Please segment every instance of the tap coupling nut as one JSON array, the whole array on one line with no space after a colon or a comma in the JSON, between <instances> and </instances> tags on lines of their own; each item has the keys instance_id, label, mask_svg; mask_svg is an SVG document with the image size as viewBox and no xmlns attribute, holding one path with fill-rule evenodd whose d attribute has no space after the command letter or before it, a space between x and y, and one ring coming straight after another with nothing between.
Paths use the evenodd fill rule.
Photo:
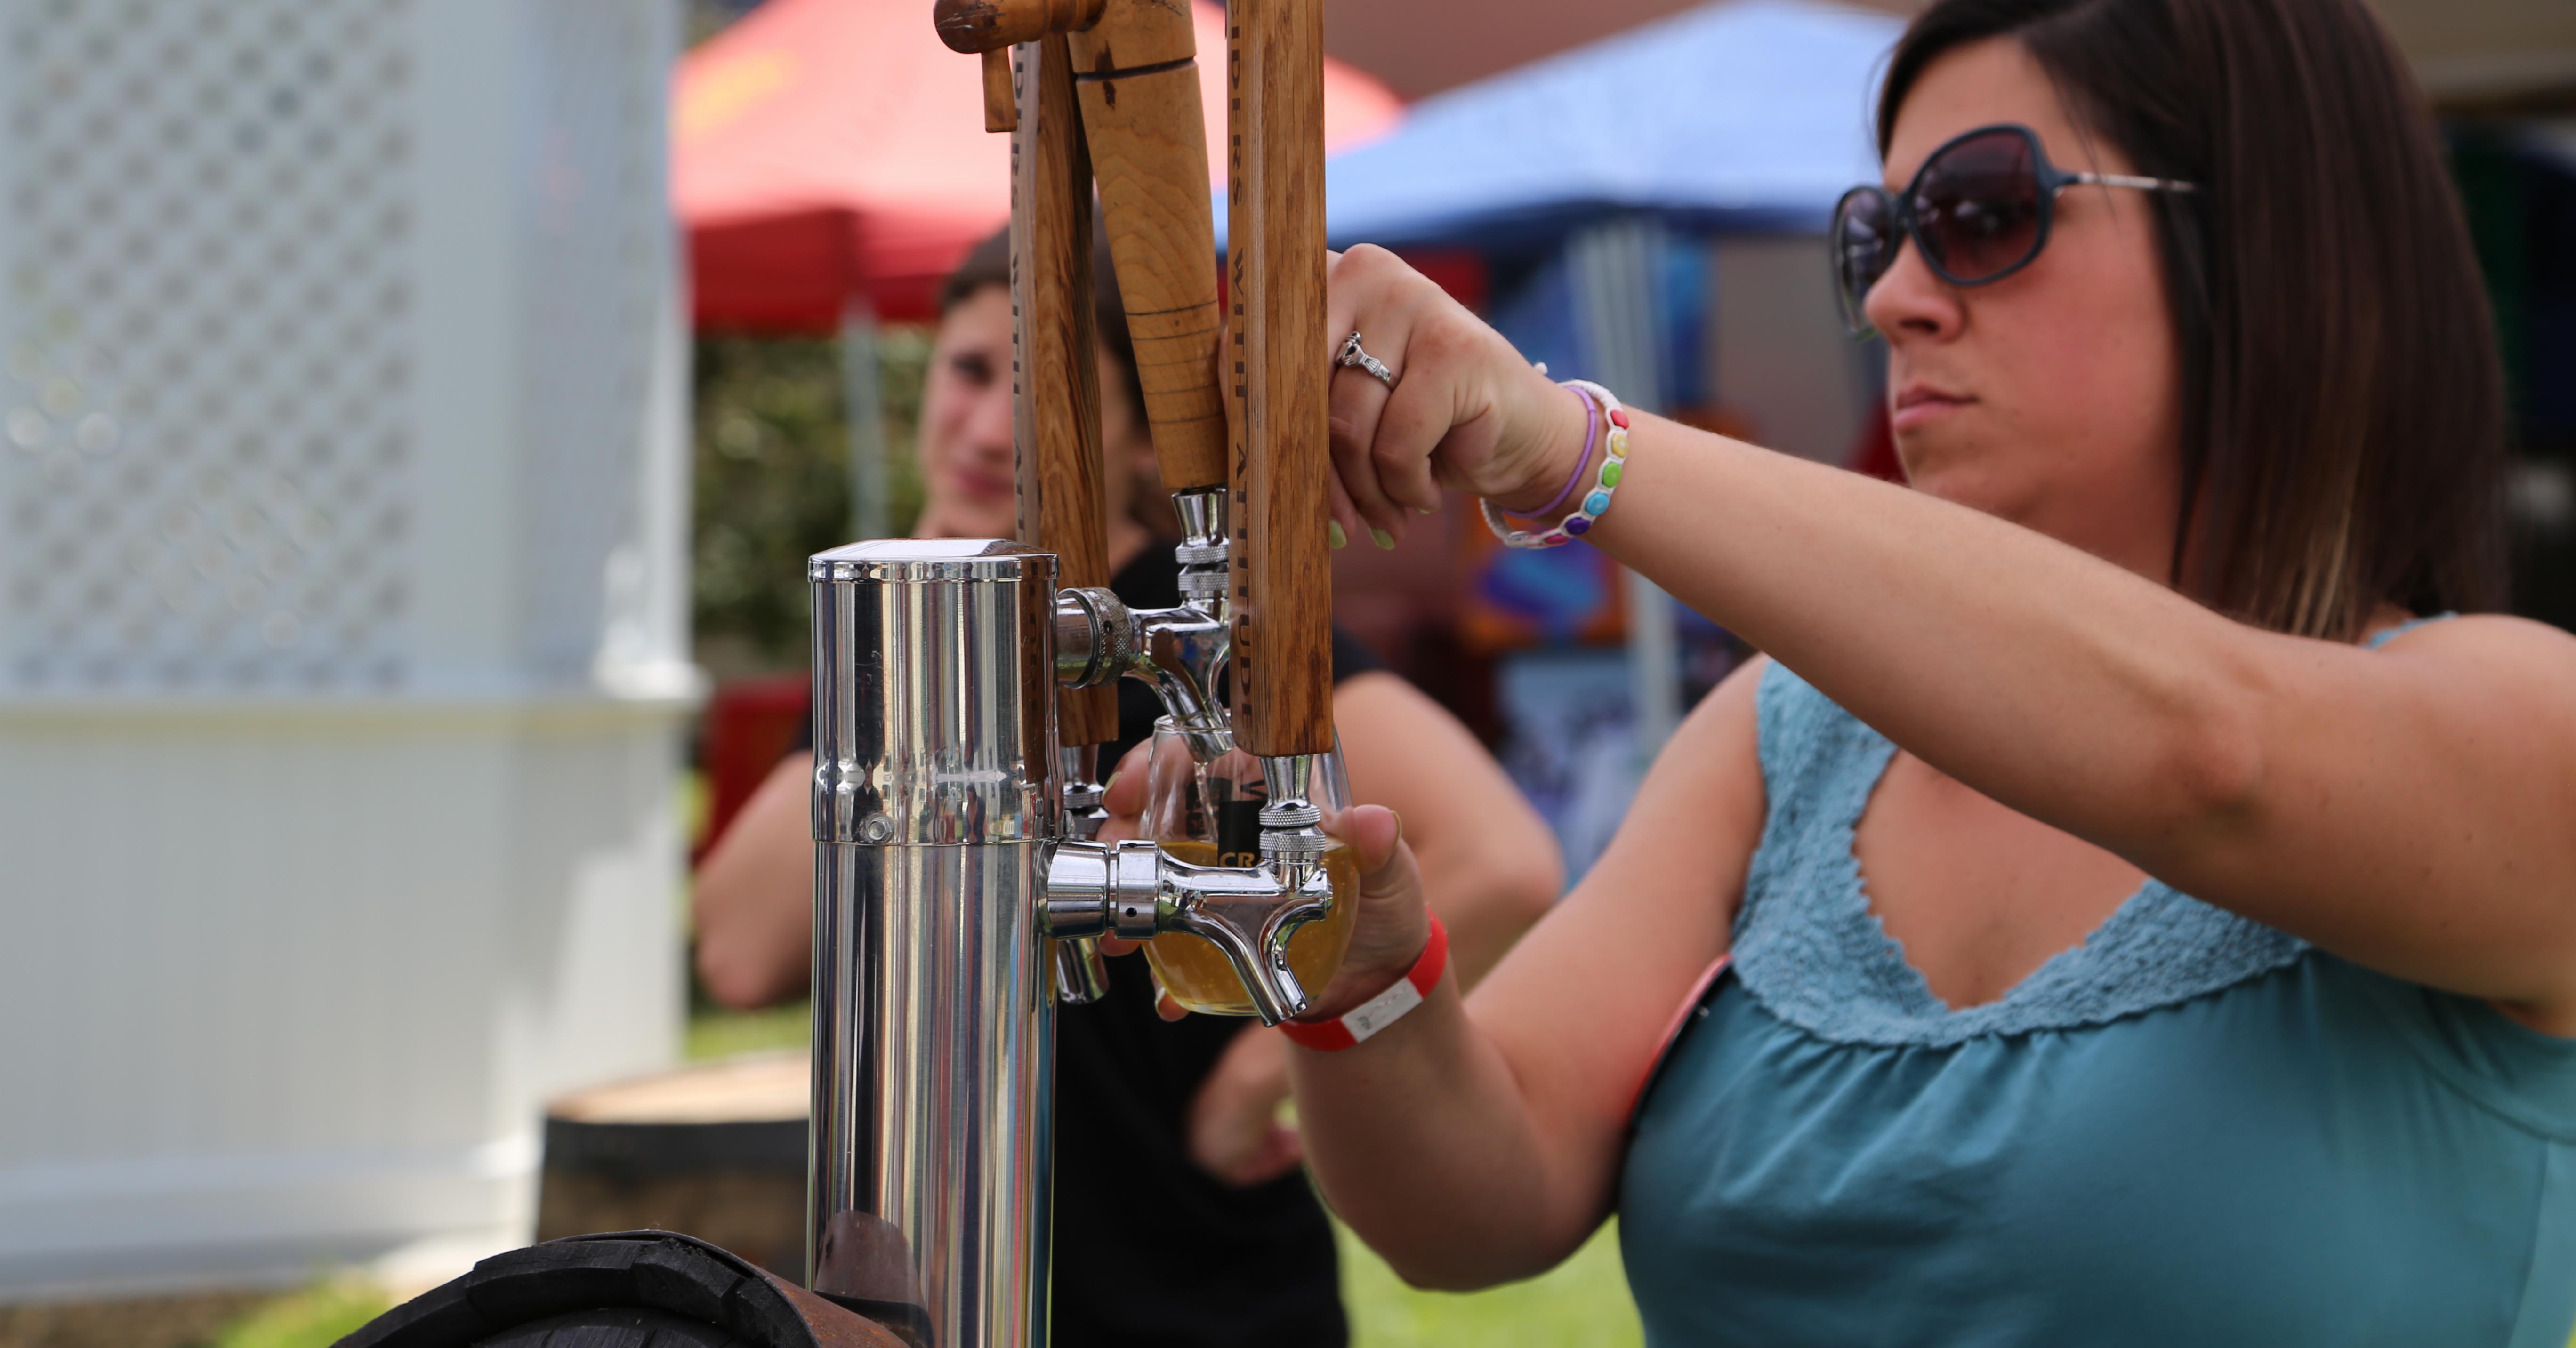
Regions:
<instances>
[{"instance_id":1,"label":"tap coupling nut","mask_svg":"<svg viewBox=\"0 0 2576 1348\"><path fill-rule=\"evenodd\" d=\"M1043 903L1046 934L1062 939L1107 935L1134 941L1149 940L1168 924L1170 903L1164 892L1160 850L1153 842L1133 840L1114 844L1074 841L1059 842L1048 862Z\"/></svg>"},{"instance_id":2,"label":"tap coupling nut","mask_svg":"<svg viewBox=\"0 0 2576 1348\"><path fill-rule=\"evenodd\" d=\"M1134 659L1136 642L1133 619L1125 603L1106 588L1080 587L1057 591L1054 615L1057 683L1065 687L1088 688L1114 682Z\"/></svg>"}]
</instances>

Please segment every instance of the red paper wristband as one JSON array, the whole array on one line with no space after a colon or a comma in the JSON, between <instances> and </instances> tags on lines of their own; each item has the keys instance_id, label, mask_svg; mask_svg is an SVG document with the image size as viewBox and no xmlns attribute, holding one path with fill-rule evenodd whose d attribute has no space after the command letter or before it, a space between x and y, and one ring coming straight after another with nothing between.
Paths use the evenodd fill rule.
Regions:
<instances>
[{"instance_id":1,"label":"red paper wristband","mask_svg":"<svg viewBox=\"0 0 2576 1348\"><path fill-rule=\"evenodd\" d=\"M1448 950L1447 931L1436 914L1429 914L1429 933L1426 946L1406 975L1380 994L1335 1020L1313 1023L1290 1020L1278 1027L1297 1045L1318 1052L1336 1052L1357 1046L1423 1003L1445 972Z\"/></svg>"}]
</instances>

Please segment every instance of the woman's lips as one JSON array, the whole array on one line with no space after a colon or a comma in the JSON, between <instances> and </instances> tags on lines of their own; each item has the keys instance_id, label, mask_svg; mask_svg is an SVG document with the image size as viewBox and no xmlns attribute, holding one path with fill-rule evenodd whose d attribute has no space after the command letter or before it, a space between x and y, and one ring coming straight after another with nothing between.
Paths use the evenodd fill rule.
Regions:
<instances>
[{"instance_id":1,"label":"woman's lips","mask_svg":"<svg viewBox=\"0 0 2576 1348\"><path fill-rule=\"evenodd\" d=\"M965 495L971 499L990 501L1010 497L1015 493L1016 483L1011 477L962 468L952 470L951 479Z\"/></svg>"},{"instance_id":2,"label":"woman's lips","mask_svg":"<svg viewBox=\"0 0 2576 1348\"><path fill-rule=\"evenodd\" d=\"M1920 386L1909 386L1899 391L1892 403L1891 428L1900 433L1929 423L1972 404L1973 398Z\"/></svg>"}]
</instances>

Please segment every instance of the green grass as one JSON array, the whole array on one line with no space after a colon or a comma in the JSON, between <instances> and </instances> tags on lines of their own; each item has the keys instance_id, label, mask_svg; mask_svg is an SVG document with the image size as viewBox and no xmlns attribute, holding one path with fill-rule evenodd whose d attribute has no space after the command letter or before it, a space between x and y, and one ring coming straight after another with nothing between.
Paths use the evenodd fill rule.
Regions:
<instances>
[{"instance_id":1,"label":"green grass","mask_svg":"<svg viewBox=\"0 0 2576 1348\"><path fill-rule=\"evenodd\" d=\"M1621 1268L1614 1224L1606 1226L1563 1265L1537 1278L1476 1293L1452 1294L1411 1289L1347 1230L1341 1230L1344 1299L1353 1321L1354 1348L1429 1348L1433 1345L1474 1345L1478 1348L1618 1348L1642 1344L1642 1331Z\"/></svg>"},{"instance_id":2,"label":"green grass","mask_svg":"<svg viewBox=\"0 0 2576 1348\"><path fill-rule=\"evenodd\" d=\"M213 1348L327 1348L391 1307L383 1292L362 1280L344 1278L321 1283L265 1304L223 1332Z\"/></svg>"},{"instance_id":3,"label":"green grass","mask_svg":"<svg viewBox=\"0 0 2576 1348\"><path fill-rule=\"evenodd\" d=\"M1607 1226L1565 1264L1538 1278L1478 1293L1453 1294L1412 1290L1347 1230L1341 1232L1344 1298L1352 1317L1356 1348L1407 1348L1472 1344L1482 1348L1613 1348L1642 1343L1642 1334L1620 1264L1614 1227ZM754 1013L705 1009L691 1017L687 1055L694 1060L765 1050L800 1048L810 1043L810 1009L803 1001Z\"/></svg>"},{"instance_id":4,"label":"green grass","mask_svg":"<svg viewBox=\"0 0 2576 1348\"><path fill-rule=\"evenodd\" d=\"M755 1011L702 1010L692 1015L687 1032L684 1051L688 1060L698 1061L780 1049L801 1049L811 1044L811 1012L808 1002L801 1000Z\"/></svg>"}]
</instances>

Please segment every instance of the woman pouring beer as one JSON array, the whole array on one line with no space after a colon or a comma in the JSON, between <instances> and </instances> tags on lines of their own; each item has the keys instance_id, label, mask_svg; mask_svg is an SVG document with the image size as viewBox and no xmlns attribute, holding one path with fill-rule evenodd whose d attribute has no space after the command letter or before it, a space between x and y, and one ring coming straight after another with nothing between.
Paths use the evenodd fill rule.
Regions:
<instances>
[{"instance_id":1,"label":"woman pouring beer","mask_svg":"<svg viewBox=\"0 0 2576 1348\"><path fill-rule=\"evenodd\" d=\"M2388 39L2360 0L1938 0L1913 23L1888 68L1876 122L1884 176L1843 199L1832 241L1848 317L1886 340L1889 408L1908 490L1622 409L1612 389L1555 383L1390 253L1359 247L1332 260L1334 508L1342 529L1400 531L1447 488L1477 495L1516 547L1582 536L1768 654L1710 694L1660 757L1611 851L1467 999L1459 993L1394 819L1362 806L1339 821L1369 870L1351 953L1297 1033L1291 1063L1308 1157L1337 1212L1413 1282L1462 1289L1531 1276L1564 1258L1613 1213L1653 1344L2564 1344L2576 1303L2576 639L2494 613L2502 414L2497 352L2436 136Z\"/></svg>"}]
</instances>

